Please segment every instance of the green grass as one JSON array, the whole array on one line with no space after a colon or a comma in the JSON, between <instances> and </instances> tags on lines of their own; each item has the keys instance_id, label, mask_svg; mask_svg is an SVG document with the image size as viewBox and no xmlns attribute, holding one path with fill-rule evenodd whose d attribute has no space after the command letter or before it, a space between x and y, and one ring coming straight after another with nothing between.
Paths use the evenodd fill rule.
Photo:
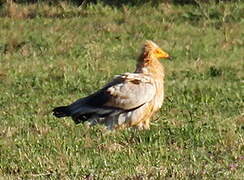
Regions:
<instances>
[{"instance_id":1,"label":"green grass","mask_svg":"<svg viewBox=\"0 0 244 180\"><path fill-rule=\"evenodd\" d=\"M190 5L181 6L169 4L160 4L156 7L152 7L147 4L137 7L127 7L117 8L100 4L78 8L64 3L54 8L44 4L5 6L0 11L0 122L0 179L83 179L87 178L104 179L244 179L244 84L244 14L244 3L240 1L230 3L203 4L199 7ZM57 119L50 114L53 107L70 103L78 98L88 95L101 87L115 75L134 70L136 58L145 39L155 40L166 52L175 57L173 61L162 61L166 69L166 98L163 106L152 122L150 130L142 131L127 129L109 133L101 126L88 128L84 125L75 125L71 119Z\"/></svg>"}]
</instances>

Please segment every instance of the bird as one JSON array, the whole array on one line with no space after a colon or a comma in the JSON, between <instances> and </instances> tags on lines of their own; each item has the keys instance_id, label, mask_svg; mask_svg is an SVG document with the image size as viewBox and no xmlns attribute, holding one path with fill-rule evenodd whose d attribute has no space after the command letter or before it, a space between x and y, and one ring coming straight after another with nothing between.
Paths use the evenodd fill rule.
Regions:
<instances>
[{"instance_id":1,"label":"bird","mask_svg":"<svg viewBox=\"0 0 244 180\"><path fill-rule=\"evenodd\" d=\"M141 130L150 128L150 120L155 113L161 108L164 100L164 83L165 73L164 66L160 63L159 59L171 59L170 55L164 51L154 42L147 39L138 58L135 71L132 73L127 72L123 74L115 76L112 81L107 84L99 90L88 96L79 99L69 105L57 107L53 109L53 115L58 118L67 117L71 117L76 124L87 122L86 123L91 126L98 124L102 124L110 130L133 127Z\"/></svg>"}]
</instances>

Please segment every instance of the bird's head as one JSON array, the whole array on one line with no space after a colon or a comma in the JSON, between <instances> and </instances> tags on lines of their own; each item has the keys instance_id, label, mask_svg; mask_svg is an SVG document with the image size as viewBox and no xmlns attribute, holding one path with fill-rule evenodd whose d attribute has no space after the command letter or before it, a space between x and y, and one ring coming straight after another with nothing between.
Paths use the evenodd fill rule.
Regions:
<instances>
[{"instance_id":1,"label":"bird's head","mask_svg":"<svg viewBox=\"0 0 244 180\"><path fill-rule=\"evenodd\" d=\"M152 41L148 40L147 40L144 46L143 53L144 53L144 57L147 56L151 56L149 57L160 59L160 58L169 59L171 58L168 53L167 53L160 48L159 47L157 44Z\"/></svg>"},{"instance_id":2,"label":"bird's head","mask_svg":"<svg viewBox=\"0 0 244 180\"><path fill-rule=\"evenodd\" d=\"M160 62L157 60L161 58L167 59L171 59L171 58L168 53L164 52L159 46L152 41L148 40L147 40L143 47L142 53L140 55L137 61L137 65L136 70L135 72L146 73L158 74L162 75L163 78L164 74L164 69Z\"/></svg>"}]
</instances>

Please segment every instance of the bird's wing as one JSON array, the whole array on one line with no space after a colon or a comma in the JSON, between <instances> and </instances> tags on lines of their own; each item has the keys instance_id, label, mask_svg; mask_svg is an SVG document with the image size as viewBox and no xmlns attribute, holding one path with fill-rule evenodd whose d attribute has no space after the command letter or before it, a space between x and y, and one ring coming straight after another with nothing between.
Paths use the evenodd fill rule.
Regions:
<instances>
[{"instance_id":1,"label":"bird's wing","mask_svg":"<svg viewBox=\"0 0 244 180\"><path fill-rule=\"evenodd\" d=\"M118 76L114 79L114 82L118 82L113 85L113 80L110 84L112 84L111 86L107 85L109 86L103 90L105 94L109 96L109 97L103 106L109 107L113 107L122 109L127 110L136 108L152 100L155 95L156 91L156 90L153 79L149 76L137 73L128 73Z\"/></svg>"},{"instance_id":2,"label":"bird's wing","mask_svg":"<svg viewBox=\"0 0 244 180\"><path fill-rule=\"evenodd\" d=\"M156 93L156 89L154 84L154 80L150 77L142 74L136 73L125 73L125 74L115 77L112 82L108 83L105 87L93 94L84 98L79 99L70 105L69 106L59 107L54 109L54 113L57 117L72 116L80 115L85 114L91 114L95 113L100 116L104 116L116 112L128 111L139 107L152 100Z\"/></svg>"}]
</instances>

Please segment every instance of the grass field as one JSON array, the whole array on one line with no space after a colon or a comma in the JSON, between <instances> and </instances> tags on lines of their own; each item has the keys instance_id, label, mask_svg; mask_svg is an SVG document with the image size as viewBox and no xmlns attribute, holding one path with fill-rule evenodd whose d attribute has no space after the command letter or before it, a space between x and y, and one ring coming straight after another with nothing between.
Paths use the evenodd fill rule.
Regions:
<instances>
[{"instance_id":1,"label":"grass field","mask_svg":"<svg viewBox=\"0 0 244 180\"><path fill-rule=\"evenodd\" d=\"M63 3L53 6L42 4L21 5L17 4L4 4L0 10L0 131L0 179L191 179L244 179L244 23L244 1L235 1L231 3L187 5L160 4L156 7L150 5L114 7L103 4L93 4L77 7ZM53 107L70 103L78 98L88 95L101 87L115 75L134 70L136 57L146 39L155 40L166 52L175 57L173 61L162 61L166 70L166 98L163 106L152 122L150 130L142 131L127 129L109 133L101 126L89 128L81 124L76 126L70 118L58 119L52 116L51 111Z\"/></svg>"}]
</instances>

